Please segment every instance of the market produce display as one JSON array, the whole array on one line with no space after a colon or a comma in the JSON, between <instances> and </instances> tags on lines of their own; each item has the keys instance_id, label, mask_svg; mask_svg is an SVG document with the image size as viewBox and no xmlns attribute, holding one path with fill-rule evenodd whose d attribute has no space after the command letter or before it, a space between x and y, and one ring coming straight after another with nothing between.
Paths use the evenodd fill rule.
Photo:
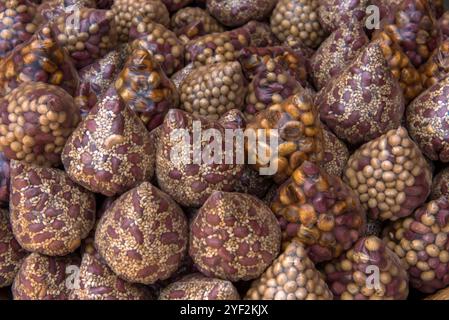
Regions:
<instances>
[{"instance_id":1,"label":"market produce display","mask_svg":"<svg viewBox=\"0 0 449 320\"><path fill-rule=\"evenodd\" d=\"M0 0L0 300L428 300L449 300L449 9L439 0Z\"/></svg>"}]
</instances>

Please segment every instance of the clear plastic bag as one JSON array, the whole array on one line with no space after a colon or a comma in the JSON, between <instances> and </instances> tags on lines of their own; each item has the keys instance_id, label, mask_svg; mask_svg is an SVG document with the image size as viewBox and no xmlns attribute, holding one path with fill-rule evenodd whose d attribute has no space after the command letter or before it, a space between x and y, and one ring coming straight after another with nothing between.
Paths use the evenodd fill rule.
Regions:
<instances>
[{"instance_id":1,"label":"clear plastic bag","mask_svg":"<svg viewBox=\"0 0 449 320\"><path fill-rule=\"evenodd\" d=\"M290 177L296 168L300 166L303 161L307 160L312 162L321 163L324 156L323 143L323 130L321 125L316 107L313 103L312 97L307 92L303 90L280 103L276 103L265 110L257 114L247 125L246 130L249 137L252 132L257 132L257 138L256 147L247 142L245 146L250 160L256 163L251 165L256 171L271 165L277 162L277 169L273 176L275 182L280 184ZM265 163L263 156L268 154L271 158L274 151L268 146L272 134L275 134L279 144L277 148L277 158L270 160L270 163ZM271 149L265 151L257 150L264 146ZM262 134L256 131L261 130Z\"/></svg>"},{"instance_id":2,"label":"clear plastic bag","mask_svg":"<svg viewBox=\"0 0 449 320\"><path fill-rule=\"evenodd\" d=\"M53 35L58 44L67 50L76 68L80 69L91 64L96 60L101 58L117 46L117 37L115 21L112 11L102 10L87 8L82 8L76 13L77 17L72 17L75 13L68 13L57 16L50 25Z\"/></svg>"},{"instance_id":3,"label":"clear plastic bag","mask_svg":"<svg viewBox=\"0 0 449 320\"><path fill-rule=\"evenodd\" d=\"M202 36L206 34L224 32L225 28L214 18L205 10L197 7L186 7L176 12L171 18L171 29L179 36L184 36L188 39L194 39L195 37Z\"/></svg>"},{"instance_id":4,"label":"clear plastic bag","mask_svg":"<svg viewBox=\"0 0 449 320\"><path fill-rule=\"evenodd\" d=\"M327 282L335 297L340 300L404 300L408 297L409 289L407 273L398 256L393 252L378 238L374 236L360 238L352 249L351 249L338 259L325 265L324 270Z\"/></svg>"},{"instance_id":5,"label":"clear plastic bag","mask_svg":"<svg viewBox=\"0 0 449 320\"><path fill-rule=\"evenodd\" d=\"M425 64L420 67L420 73L422 78L423 86L427 89L445 78L449 75L449 38L440 43L438 47L432 54Z\"/></svg>"},{"instance_id":6,"label":"clear plastic bag","mask_svg":"<svg viewBox=\"0 0 449 320\"><path fill-rule=\"evenodd\" d=\"M292 177L280 186L271 204L271 209L279 219L283 233L283 242L288 244L293 238L297 238L306 246L310 258L316 263L330 260L339 257L342 253L350 248L364 232L366 227L366 215L355 193L338 177L329 175L315 164L306 161L292 173Z\"/></svg>"},{"instance_id":7,"label":"clear plastic bag","mask_svg":"<svg viewBox=\"0 0 449 320\"><path fill-rule=\"evenodd\" d=\"M426 204L416 210L412 216L398 221L388 227L385 231L385 241L388 245L390 249L397 253L402 260L408 271L410 278L410 285L421 292L428 293L432 293L449 285L449 200L443 196Z\"/></svg>"},{"instance_id":8,"label":"clear plastic bag","mask_svg":"<svg viewBox=\"0 0 449 320\"><path fill-rule=\"evenodd\" d=\"M5 57L7 53L13 50L17 46L31 38L33 34L37 29L39 24L35 17L37 8L36 6L26 0L17 0L15 1L3 1L0 5L0 28L1 32L0 41L0 58Z\"/></svg>"},{"instance_id":9,"label":"clear plastic bag","mask_svg":"<svg viewBox=\"0 0 449 320\"><path fill-rule=\"evenodd\" d=\"M70 58L66 53L56 42L51 35L50 28L44 26L26 42L17 47L6 56L0 65L0 96L4 96L16 88L22 83L31 81L48 83L54 85L59 86L66 90L71 96L75 95L79 82L77 73Z\"/></svg>"},{"instance_id":10,"label":"clear plastic bag","mask_svg":"<svg viewBox=\"0 0 449 320\"><path fill-rule=\"evenodd\" d=\"M131 109L137 113L145 125L150 131L161 124L165 115L169 109L178 107L179 99L175 86L162 70L151 51L139 48L133 51L128 58L123 69L119 75L115 83L115 87L118 93L124 101Z\"/></svg>"},{"instance_id":11,"label":"clear plastic bag","mask_svg":"<svg viewBox=\"0 0 449 320\"><path fill-rule=\"evenodd\" d=\"M395 220L412 214L417 207L423 204L430 192L432 173L429 165L416 144L409 136L405 128L401 127L389 131L385 134L365 144L352 154L345 170L344 179L358 195L361 202L367 211L370 218L382 220Z\"/></svg>"},{"instance_id":12,"label":"clear plastic bag","mask_svg":"<svg viewBox=\"0 0 449 320\"><path fill-rule=\"evenodd\" d=\"M9 191L10 187L10 168L9 159L6 158L3 152L0 152L0 205L1 207L8 206L10 193Z\"/></svg>"}]
</instances>

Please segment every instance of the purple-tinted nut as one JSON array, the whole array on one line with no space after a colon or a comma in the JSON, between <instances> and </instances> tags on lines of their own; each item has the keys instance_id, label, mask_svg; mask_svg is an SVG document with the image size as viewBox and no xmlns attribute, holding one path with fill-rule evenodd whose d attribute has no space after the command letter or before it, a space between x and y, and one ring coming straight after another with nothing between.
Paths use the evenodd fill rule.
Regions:
<instances>
[{"instance_id":1,"label":"purple-tinted nut","mask_svg":"<svg viewBox=\"0 0 449 320\"><path fill-rule=\"evenodd\" d=\"M70 292L69 300L149 300L152 298L150 290L143 285L130 283L118 277L107 265L95 249L92 243L86 246L83 254L78 276L78 286Z\"/></svg>"},{"instance_id":2,"label":"purple-tinted nut","mask_svg":"<svg viewBox=\"0 0 449 320\"><path fill-rule=\"evenodd\" d=\"M323 88L317 96L316 101L319 107L321 119L339 138L351 144L355 145L375 139L389 130L397 128L401 123L405 103L401 88L398 82L393 76L380 47L377 43L372 43L367 46L349 66Z\"/></svg>"},{"instance_id":3,"label":"purple-tinted nut","mask_svg":"<svg viewBox=\"0 0 449 320\"><path fill-rule=\"evenodd\" d=\"M244 164L239 162L236 155L242 151L237 149L239 145L236 140L232 145L232 162L224 152L220 152L220 157L215 157L211 159L209 153L211 147L207 145L199 150L199 156L191 157L194 146L201 142L197 134L199 129L204 130L213 128L225 140L225 127L217 121L195 116L180 110L172 109L168 113L164 120L158 145L156 160L156 174L160 188L171 196L180 204L187 207L199 207L204 203L214 190L233 191L244 169ZM184 156L184 148L188 149L188 156Z\"/></svg>"},{"instance_id":4,"label":"purple-tinted nut","mask_svg":"<svg viewBox=\"0 0 449 320\"><path fill-rule=\"evenodd\" d=\"M332 300L333 296L322 276L307 255L307 252L302 243L295 238L285 250L264 273L260 278L253 282L244 299L251 300Z\"/></svg>"},{"instance_id":5,"label":"purple-tinted nut","mask_svg":"<svg viewBox=\"0 0 449 320\"><path fill-rule=\"evenodd\" d=\"M342 26L355 23L361 27L364 27L364 23L365 19L367 6L370 4L370 0L319 0L320 4L318 11L321 24L326 31L332 32Z\"/></svg>"},{"instance_id":6,"label":"purple-tinted nut","mask_svg":"<svg viewBox=\"0 0 449 320\"><path fill-rule=\"evenodd\" d=\"M280 44L280 42L277 38L272 31L269 23L257 21L256 20L252 20L247 23L240 28L246 30L250 35L250 46L255 47L260 47L258 48L264 47L275 46Z\"/></svg>"},{"instance_id":7,"label":"purple-tinted nut","mask_svg":"<svg viewBox=\"0 0 449 320\"><path fill-rule=\"evenodd\" d=\"M271 28L273 32L280 41L284 41L289 38L297 40L301 42L306 46L313 49L319 46L321 42L325 39L326 34L319 20L318 10L319 6L319 0L279 0L271 15Z\"/></svg>"},{"instance_id":8,"label":"purple-tinted nut","mask_svg":"<svg viewBox=\"0 0 449 320\"><path fill-rule=\"evenodd\" d=\"M433 200L440 198L441 196L445 196L449 197L449 168L446 168L442 170L434 177L432 184L430 198Z\"/></svg>"},{"instance_id":9,"label":"purple-tinted nut","mask_svg":"<svg viewBox=\"0 0 449 320\"><path fill-rule=\"evenodd\" d=\"M308 250L310 258L316 263L330 260L339 256L345 251L349 249L365 230L366 224L366 214L355 194L339 177L329 175L315 164L306 161L294 171L291 178L281 185L271 203L271 208L280 221L284 244L289 242L296 237L303 243Z\"/></svg>"},{"instance_id":10,"label":"purple-tinted nut","mask_svg":"<svg viewBox=\"0 0 449 320\"><path fill-rule=\"evenodd\" d=\"M192 62L183 68L172 75L171 78L170 78L178 92L180 92L180 90L181 86L184 81L190 74L194 69L196 69Z\"/></svg>"},{"instance_id":11,"label":"purple-tinted nut","mask_svg":"<svg viewBox=\"0 0 449 320\"><path fill-rule=\"evenodd\" d=\"M10 188L10 166L9 159L8 159L4 156L3 152L0 152L0 206L7 206L9 202L9 198L10 194L9 190Z\"/></svg>"},{"instance_id":12,"label":"purple-tinted nut","mask_svg":"<svg viewBox=\"0 0 449 320\"><path fill-rule=\"evenodd\" d=\"M234 286L230 281L206 277L203 275L197 273L186 276L179 280L169 285L160 292L159 300L239 300L240 298L236 288Z\"/></svg>"},{"instance_id":13,"label":"purple-tinted nut","mask_svg":"<svg viewBox=\"0 0 449 320\"><path fill-rule=\"evenodd\" d=\"M251 20L262 20L268 16L276 4L277 0L242 0L238 1L230 0L207 0L207 8L210 13L213 16L223 24L230 27L240 26Z\"/></svg>"},{"instance_id":14,"label":"purple-tinted nut","mask_svg":"<svg viewBox=\"0 0 449 320\"><path fill-rule=\"evenodd\" d=\"M378 9L379 7L379 11L380 17L379 15L380 21L379 19L380 22L383 18L391 16L391 13L397 10L397 6L404 0L370 0L371 4L371 5L375 5Z\"/></svg>"},{"instance_id":15,"label":"purple-tinted nut","mask_svg":"<svg viewBox=\"0 0 449 320\"><path fill-rule=\"evenodd\" d=\"M95 236L95 246L108 265L120 278L133 283L152 284L159 280L164 280L170 277L180 266L187 249L188 235L187 219L179 206L166 194L147 182L143 183L119 197L100 219Z\"/></svg>"},{"instance_id":16,"label":"purple-tinted nut","mask_svg":"<svg viewBox=\"0 0 449 320\"><path fill-rule=\"evenodd\" d=\"M38 167L13 160L11 164L11 185L10 216L13 233L20 245L27 250L51 256L63 256L75 251L81 245L81 240L87 237L95 222L95 198L93 194L71 181L65 172L58 169Z\"/></svg>"},{"instance_id":17,"label":"purple-tinted nut","mask_svg":"<svg viewBox=\"0 0 449 320\"><path fill-rule=\"evenodd\" d=\"M68 140L63 150L62 159L65 169L70 178L90 191L110 196L121 194L134 187L143 181L150 180L154 172L155 149L154 144L143 124L132 110L128 108L119 96L115 88L111 87L75 130Z\"/></svg>"},{"instance_id":18,"label":"purple-tinted nut","mask_svg":"<svg viewBox=\"0 0 449 320\"><path fill-rule=\"evenodd\" d=\"M248 166L246 166L242 174L235 187L235 191L241 193L246 193L255 196L260 199L264 199L263 198L268 191L268 189L272 186L273 182L269 177L261 175L256 171L252 169Z\"/></svg>"},{"instance_id":19,"label":"purple-tinted nut","mask_svg":"<svg viewBox=\"0 0 449 320\"><path fill-rule=\"evenodd\" d=\"M388 227L385 233L385 241L390 249L394 251L401 259L408 270L410 278L410 285L421 292L428 293L432 293L449 285L449 200L444 196L425 204L417 209L412 216L395 222Z\"/></svg>"},{"instance_id":20,"label":"purple-tinted nut","mask_svg":"<svg viewBox=\"0 0 449 320\"><path fill-rule=\"evenodd\" d=\"M310 61L313 82L317 90L321 90L332 79L338 76L347 65L349 63L354 60L367 44L368 44L369 40L361 26L352 24L347 25L345 24L336 29L320 46L312 57Z\"/></svg>"},{"instance_id":21,"label":"purple-tinted nut","mask_svg":"<svg viewBox=\"0 0 449 320\"><path fill-rule=\"evenodd\" d=\"M269 208L260 200L252 196L244 194L215 191L207 200L201 208L191 224L191 228L189 252L199 270L207 276L220 278L234 282L241 280L250 280L258 277L273 261L279 253L281 238L281 232L275 217Z\"/></svg>"},{"instance_id":22,"label":"purple-tinted nut","mask_svg":"<svg viewBox=\"0 0 449 320\"><path fill-rule=\"evenodd\" d=\"M417 207L423 204L430 192L432 174L429 164L415 143L409 136L405 128L401 127L395 130L391 130L380 137L360 147L349 159L344 175L344 179L358 195L362 205L366 208L370 218L384 220L394 220L411 215Z\"/></svg>"},{"instance_id":23,"label":"purple-tinted nut","mask_svg":"<svg viewBox=\"0 0 449 320\"><path fill-rule=\"evenodd\" d=\"M439 160L443 162L449 162L449 143L447 139L449 132L449 127L448 123L449 115L449 104L446 98L449 93L449 77L431 87L417 98L407 107L406 114L406 122L411 136L418 144L423 153L432 160Z\"/></svg>"},{"instance_id":24,"label":"purple-tinted nut","mask_svg":"<svg viewBox=\"0 0 449 320\"><path fill-rule=\"evenodd\" d=\"M345 143L339 139L325 126L323 129L324 146L323 144L324 155L322 165L323 169L330 175L341 177L350 155L349 151Z\"/></svg>"},{"instance_id":25,"label":"purple-tinted nut","mask_svg":"<svg viewBox=\"0 0 449 320\"><path fill-rule=\"evenodd\" d=\"M137 29L146 29L146 24L155 22L167 26L169 25L170 21L169 13L164 3L158 0L142 0L138 1L130 0L115 0L111 8L112 13L114 14L119 41L125 43L129 41L130 34L135 34Z\"/></svg>"},{"instance_id":26,"label":"purple-tinted nut","mask_svg":"<svg viewBox=\"0 0 449 320\"><path fill-rule=\"evenodd\" d=\"M421 79L424 87L429 88L439 82L446 78L449 74L449 39L446 39L440 43L437 49L435 49L427 61L420 67Z\"/></svg>"},{"instance_id":27,"label":"purple-tinted nut","mask_svg":"<svg viewBox=\"0 0 449 320\"><path fill-rule=\"evenodd\" d=\"M80 121L80 113L73 98L61 88L44 83L36 82L25 82L5 96L0 102L0 149L8 159L14 159L43 166L58 166L61 162L61 152L68 138Z\"/></svg>"},{"instance_id":28,"label":"purple-tinted nut","mask_svg":"<svg viewBox=\"0 0 449 320\"><path fill-rule=\"evenodd\" d=\"M406 271L398 256L392 251L378 237L372 236L360 238L354 246L338 259L331 262L325 265L324 270L326 281L334 295L337 300L405 300L409 292L408 276ZM377 278L373 281L373 274L378 274Z\"/></svg>"},{"instance_id":29,"label":"purple-tinted nut","mask_svg":"<svg viewBox=\"0 0 449 320\"><path fill-rule=\"evenodd\" d=\"M0 288L2 288L11 285L17 273L24 258L26 257L27 253L19 244L13 235L9 219L9 212L5 209L0 209Z\"/></svg>"},{"instance_id":30,"label":"purple-tinted nut","mask_svg":"<svg viewBox=\"0 0 449 320\"><path fill-rule=\"evenodd\" d=\"M67 300L76 283L76 278L72 275L79 270L80 260L78 256L73 254L62 257L53 257L42 255L38 253L33 253L24 259L24 260L14 281L12 288L12 293L15 300Z\"/></svg>"},{"instance_id":31,"label":"purple-tinted nut","mask_svg":"<svg viewBox=\"0 0 449 320\"><path fill-rule=\"evenodd\" d=\"M171 29L182 39L186 39L186 41L207 34L224 32L225 30L223 26L205 10L197 7L188 7L180 10L175 13L171 18Z\"/></svg>"}]
</instances>

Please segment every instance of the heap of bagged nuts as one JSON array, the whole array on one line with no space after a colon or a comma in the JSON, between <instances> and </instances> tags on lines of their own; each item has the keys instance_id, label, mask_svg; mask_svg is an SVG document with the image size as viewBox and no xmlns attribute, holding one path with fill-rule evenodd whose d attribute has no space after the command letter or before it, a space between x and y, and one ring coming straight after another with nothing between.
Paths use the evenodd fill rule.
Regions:
<instances>
[{"instance_id":1,"label":"heap of bagged nuts","mask_svg":"<svg viewBox=\"0 0 449 320\"><path fill-rule=\"evenodd\" d=\"M53 300L227 300L248 299L311 300L350 299L363 300L420 298L449 299L449 120L449 14L440 0L56 0L0 0L0 299ZM380 21L372 14L372 5L379 7Z\"/></svg>"}]
</instances>

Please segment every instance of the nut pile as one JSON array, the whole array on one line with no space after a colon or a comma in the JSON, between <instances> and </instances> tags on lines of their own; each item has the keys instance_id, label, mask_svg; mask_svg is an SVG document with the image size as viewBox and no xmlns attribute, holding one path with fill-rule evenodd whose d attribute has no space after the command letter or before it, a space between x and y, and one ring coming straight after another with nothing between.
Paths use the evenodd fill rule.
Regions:
<instances>
[{"instance_id":1,"label":"nut pile","mask_svg":"<svg viewBox=\"0 0 449 320\"><path fill-rule=\"evenodd\" d=\"M326 300L449 299L449 9L439 0L0 0L0 299L33 300Z\"/></svg>"}]
</instances>

